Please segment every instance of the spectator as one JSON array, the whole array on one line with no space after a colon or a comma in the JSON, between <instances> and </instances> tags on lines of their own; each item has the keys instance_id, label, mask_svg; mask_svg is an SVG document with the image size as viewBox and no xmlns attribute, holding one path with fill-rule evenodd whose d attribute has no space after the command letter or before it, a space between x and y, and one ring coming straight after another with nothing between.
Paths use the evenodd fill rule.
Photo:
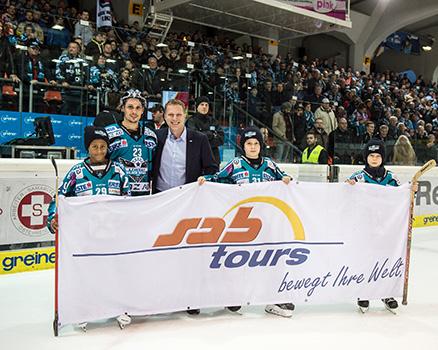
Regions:
<instances>
[{"instance_id":1,"label":"spectator","mask_svg":"<svg viewBox=\"0 0 438 350\"><path fill-rule=\"evenodd\" d=\"M112 92L108 93L108 104L103 107L101 111L97 115L93 123L94 126L99 127L104 127L108 126L112 124L119 124L122 122L123 118L119 110L120 98L119 94Z\"/></svg>"},{"instance_id":2,"label":"spectator","mask_svg":"<svg viewBox=\"0 0 438 350\"><path fill-rule=\"evenodd\" d=\"M62 84L65 88L69 88L71 86L84 86L87 67L84 64L84 60L79 57L80 47L76 42L70 42L68 46L67 53L60 56L56 65L56 80L58 84ZM77 89L70 89L68 90L64 90L63 95L63 99L64 103L61 111L64 114L80 115L81 111L81 91Z\"/></svg>"},{"instance_id":3,"label":"spectator","mask_svg":"<svg viewBox=\"0 0 438 350\"><path fill-rule=\"evenodd\" d=\"M89 86L90 88L99 89L103 91L103 92L107 91L111 91L116 92L118 89L118 81L116 73L106 64L107 58L103 55L99 55L97 59L96 65L92 66L90 69L90 77L89 81L90 85Z\"/></svg>"},{"instance_id":4,"label":"spectator","mask_svg":"<svg viewBox=\"0 0 438 350\"><path fill-rule=\"evenodd\" d=\"M407 165L412 166L416 165L416 155L414 150L407 136L403 135L400 135L396 142L394 146L393 152L392 163L395 165Z\"/></svg>"},{"instance_id":5,"label":"spectator","mask_svg":"<svg viewBox=\"0 0 438 350\"><path fill-rule=\"evenodd\" d=\"M333 164L352 164L352 153L351 146L353 142L353 138L351 132L348 128L348 124L347 119L343 117L339 119L339 123L337 128L329 134L328 141L328 154L333 160Z\"/></svg>"},{"instance_id":6,"label":"spectator","mask_svg":"<svg viewBox=\"0 0 438 350\"><path fill-rule=\"evenodd\" d=\"M306 131L308 131L312 129L314 125L315 121L315 117L313 112L312 111L311 107L312 107L310 102L308 102L304 104L305 111L304 109L304 116L306 120Z\"/></svg>"},{"instance_id":7,"label":"spectator","mask_svg":"<svg viewBox=\"0 0 438 350\"><path fill-rule=\"evenodd\" d=\"M136 67L141 68L142 65L147 63L148 59L148 56L146 52L142 43L136 43L134 52L132 52L130 56L132 61Z\"/></svg>"},{"instance_id":8,"label":"spectator","mask_svg":"<svg viewBox=\"0 0 438 350\"><path fill-rule=\"evenodd\" d=\"M159 104L155 104L150 110L151 111L153 120L148 122L147 122L146 126L150 129L155 131L161 129L166 128L168 127L165 121L164 116L164 110L163 106Z\"/></svg>"},{"instance_id":9,"label":"spectator","mask_svg":"<svg viewBox=\"0 0 438 350\"><path fill-rule=\"evenodd\" d=\"M316 118L315 121L314 126L310 131L315 135L317 144L322 146L326 150L328 146L328 135L324 129L323 126L323 120L319 118Z\"/></svg>"},{"instance_id":10,"label":"spectator","mask_svg":"<svg viewBox=\"0 0 438 350\"><path fill-rule=\"evenodd\" d=\"M326 133L328 134L330 133L337 128L337 121L335 115L330 106L330 101L326 98L324 98L320 107L316 110L315 114L315 118L318 119L322 119L323 123L323 127Z\"/></svg>"},{"instance_id":11,"label":"spectator","mask_svg":"<svg viewBox=\"0 0 438 350\"><path fill-rule=\"evenodd\" d=\"M144 95L153 98L161 98L161 91L165 89L165 81L166 81L164 72L159 69L157 65L157 61L155 57L149 57L148 64L149 68L143 69L143 76L141 80L141 84L143 91Z\"/></svg>"},{"instance_id":12,"label":"spectator","mask_svg":"<svg viewBox=\"0 0 438 350\"><path fill-rule=\"evenodd\" d=\"M306 134L307 129L306 120L304 116L304 108L302 104L299 104L295 109L293 113L293 120L292 118L293 123L294 139L295 139L294 144L299 148L301 148L304 139Z\"/></svg>"},{"instance_id":13,"label":"spectator","mask_svg":"<svg viewBox=\"0 0 438 350\"><path fill-rule=\"evenodd\" d=\"M89 21L89 13L87 10L83 10L80 15L79 19L76 23L74 29L74 35L75 37L79 37L82 39L83 45L85 47L92 41L93 37L94 30L93 27Z\"/></svg>"},{"instance_id":14,"label":"spectator","mask_svg":"<svg viewBox=\"0 0 438 350\"><path fill-rule=\"evenodd\" d=\"M22 59L18 61L16 70L19 74L20 79L26 84L23 94L23 102L26 110L29 106L29 85L32 83L39 82L44 83L49 81L53 84L57 84L51 75L50 71L47 68L40 56L40 42L36 39L32 39L27 42L27 52L23 54ZM34 110L42 112L43 101L42 96L38 95L38 89L35 87L34 96L34 102L37 102L38 106Z\"/></svg>"},{"instance_id":15,"label":"spectator","mask_svg":"<svg viewBox=\"0 0 438 350\"><path fill-rule=\"evenodd\" d=\"M288 102L284 102L281 107L281 110L273 115L272 129L276 135L274 139L276 148L275 155L276 161L281 162L287 162L290 158L291 151L292 149L290 144L295 141L294 134L294 129L291 116L292 105Z\"/></svg>"},{"instance_id":16,"label":"spectator","mask_svg":"<svg viewBox=\"0 0 438 350\"><path fill-rule=\"evenodd\" d=\"M86 46L85 51L85 55L92 56L96 56L103 53L103 44L105 43L106 39L106 33L102 31L98 31L92 39Z\"/></svg>"},{"instance_id":17,"label":"spectator","mask_svg":"<svg viewBox=\"0 0 438 350\"><path fill-rule=\"evenodd\" d=\"M208 116L209 110L209 99L204 96L200 96L196 101L197 113L192 117L188 120L187 125L188 128L202 133L206 135L210 145L215 163L219 166L220 160L219 146L223 145L224 141L224 134L223 130L216 119L212 116Z\"/></svg>"},{"instance_id":18,"label":"spectator","mask_svg":"<svg viewBox=\"0 0 438 350\"><path fill-rule=\"evenodd\" d=\"M301 162L304 164L328 164L328 158L327 151L321 145L317 144L317 138L314 132L310 131L306 133L306 140L307 146L304 150L302 156Z\"/></svg>"},{"instance_id":19,"label":"spectator","mask_svg":"<svg viewBox=\"0 0 438 350\"><path fill-rule=\"evenodd\" d=\"M55 20L55 25L57 25L61 28L62 26L62 29L54 29L53 27L48 29L46 41L46 45L50 47L63 48L67 47L71 39L71 34L65 26L64 23L64 19L61 17L56 17Z\"/></svg>"},{"instance_id":20,"label":"spectator","mask_svg":"<svg viewBox=\"0 0 438 350\"><path fill-rule=\"evenodd\" d=\"M363 144L367 144L370 140L374 138L375 126L374 122L370 121L368 121L365 123L366 131L362 139L362 142Z\"/></svg>"},{"instance_id":21,"label":"spectator","mask_svg":"<svg viewBox=\"0 0 438 350\"><path fill-rule=\"evenodd\" d=\"M384 124L379 127L379 131L376 136L376 139L378 139L384 142L385 142L389 139L388 135L389 131L389 127L386 125Z\"/></svg>"}]
</instances>

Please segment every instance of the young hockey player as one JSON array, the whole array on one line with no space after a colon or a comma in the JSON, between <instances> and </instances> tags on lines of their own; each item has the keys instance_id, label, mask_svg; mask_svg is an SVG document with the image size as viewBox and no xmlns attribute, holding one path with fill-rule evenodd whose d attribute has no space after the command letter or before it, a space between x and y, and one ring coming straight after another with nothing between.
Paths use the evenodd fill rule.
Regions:
<instances>
[{"instance_id":1,"label":"young hockey player","mask_svg":"<svg viewBox=\"0 0 438 350\"><path fill-rule=\"evenodd\" d=\"M206 181L234 184L241 184L259 182L282 180L285 184L289 184L291 178L279 169L279 167L269 158L261 156L261 150L263 146L263 138L259 129L255 127L247 127L243 132L240 141L240 145L245 154L235 158L226 164L224 168L216 174L198 178L198 182L201 186ZM266 312L285 317L291 317L295 306L291 303L286 303L282 304L267 305L265 309ZM241 306L232 306L227 308L234 312L239 310Z\"/></svg>"},{"instance_id":2,"label":"young hockey player","mask_svg":"<svg viewBox=\"0 0 438 350\"><path fill-rule=\"evenodd\" d=\"M140 124L146 101L138 90L128 90L121 99L123 118L121 124L112 124L106 127L109 138L109 148L111 155L111 159L119 161L125 168L130 181L131 196L150 194L151 189L150 185L152 168L152 160L157 144L156 134L148 128L141 125Z\"/></svg>"},{"instance_id":3,"label":"young hockey player","mask_svg":"<svg viewBox=\"0 0 438 350\"><path fill-rule=\"evenodd\" d=\"M385 169L384 165L385 157L385 146L383 142L376 139L371 139L366 145L363 152L365 163L365 167L364 169L354 173L346 182L353 185L357 182L367 183L388 186L399 186L400 182L391 171ZM382 301L387 309L392 312L399 306L397 302L393 297L383 298ZM369 307L369 300L358 300L357 303L361 312L365 313ZM413 184L414 188L416 192L417 184Z\"/></svg>"},{"instance_id":4,"label":"young hockey player","mask_svg":"<svg viewBox=\"0 0 438 350\"><path fill-rule=\"evenodd\" d=\"M105 129L100 127L87 126L84 131L84 143L89 154L88 158L72 167L65 177L58 191L58 195L68 197L95 195L130 195L129 180L122 165L114 161L109 160L108 149L109 140ZM53 234L58 228L55 199L49 205L49 214L47 223L49 229ZM131 322L130 316L123 314L116 318L121 328L122 328ZM78 325L85 331L87 323L82 323Z\"/></svg>"}]
</instances>

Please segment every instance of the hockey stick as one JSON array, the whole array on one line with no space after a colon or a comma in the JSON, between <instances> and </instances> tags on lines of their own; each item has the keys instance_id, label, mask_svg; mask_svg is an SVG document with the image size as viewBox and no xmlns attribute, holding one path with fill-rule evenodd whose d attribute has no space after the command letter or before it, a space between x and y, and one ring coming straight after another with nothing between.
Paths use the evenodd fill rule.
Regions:
<instances>
[{"instance_id":1,"label":"hockey stick","mask_svg":"<svg viewBox=\"0 0 438 350\"><path fill-rule=\"evenodd\" d=\"M410 204L409 217L408 234L406 254L406 264L404 280L403 297L402 304L407 306L408 282L409 278L410 256L411 248L412 232L412 228L414 209L414 198L415 194L411 186L410 197ZM424 164L418 172L416 172L412 179L412 187L422 175L436 166L436 160L431 160Z\"/></svg>"},{"instance_id":2,"label":"hockey stick","mask_svg":"<svg viewBox=\"0 0 438 350\"><path fill-rule=\"evenodd\" d=\"M53 329L55 337L57 337L59 332L58 321L58 250L58 231L59 225L55 231L55 286L54 309L54 314ZM54 168L56 177L55 192L55 198L56 210L55 217L57 220L58 212L58 193L59 179L58 168L55 159L51 156L51 161Z\"/></svg>"}]
</instances>

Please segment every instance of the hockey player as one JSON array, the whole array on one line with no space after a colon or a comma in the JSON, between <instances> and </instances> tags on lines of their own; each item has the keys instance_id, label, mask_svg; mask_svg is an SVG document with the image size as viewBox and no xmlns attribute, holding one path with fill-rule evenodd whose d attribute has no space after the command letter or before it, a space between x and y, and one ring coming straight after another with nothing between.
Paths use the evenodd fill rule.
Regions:
<instances>
[{"instance_id":1,"label":"hockey player","mask_svg":"<svg viewBox=\"0 0 438 350\"><path fill-rule=\"evenodd\" d=\"M150 182L152 178L151 174L152 170L152 159L157 145L157 141L155 133L147 127L140 125L140 120L144 111L144 106L146 102L145 98L141 95L140 91L131 89L127 91L121 99L123 118L121 124L112 124L106 127L109 138L109 148L112 160L116 160L123 164L125 168L130 181L131 196L150 194L151 189Z\"/></svg>"},{"instance_id":2,"label":"hockey player","mask_svg":"<svg viewBox=\"0 0 438 350\"><path fill-rule=\"evenodd\" d=\"M242 184L260 182L282 180L285 184L289 184L291 178L279 169L279 167L269 158L261 156L261 151L263 144L263 138L260 130L256 127L247 127L243 132L240 141L240 145L245 154L235 158L227 163L224 168L215 175L204 176L198 177L198 182L201 186L206 181L234 184ZM291 317L294 309L294 304L290 303L282 303L284 304L267 305L265 309L266 312L285 317ZM227 309L235 312L239 310L241 306L232 306Z\"/></svg>"},{"instance_id":3,"label":"hockey player","mask_svg":"<svg viewBox=\"0 0 438 350\"><path fill-rule=\"evenodd\" d=\"M109 139L105 129L100 127L86 126L84 133L84 142L89 154L88 158L72 167L65 177L58 191L58 195L68 197L95 195L130 195L129 180L122 165L114 161L109 160L108 151ZM47 224L49 229L53 234L58 228L55 199L49 205L49 214ZM123 328L132 321L128 315L124 314L116 318L120 327ZM82 323L78 325L85 331L87 323Z\"/></svg>"},{"instance_id":4,"label":"hockey player","mask_svg":"<svg viewBox=\"0 0 438 350\"><path fill-rule=\"evenodd\" d=\"M357 182L367 183L386 186L399 186L400 182L392 172L385 169L384 165L385 155L385 146L383 142L376 139L372 139L367 143L363 152L365 163L365 168L351 175L351 176L346 182L353 185ZM392 312L398 307L397 301L392 297L381 299L387 309ZM357 303L361 312L365 313L369 307L369 300L361 300L359 299ZM418 187L419 186L415 183L413 184L415 193Z\"/></svg>"}]
</instances>

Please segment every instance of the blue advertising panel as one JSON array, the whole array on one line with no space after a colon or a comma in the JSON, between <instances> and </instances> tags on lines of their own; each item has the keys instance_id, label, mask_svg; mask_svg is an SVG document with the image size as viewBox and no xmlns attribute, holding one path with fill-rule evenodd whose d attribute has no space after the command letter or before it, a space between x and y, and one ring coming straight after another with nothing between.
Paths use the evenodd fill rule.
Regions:
<instances>
[{"instance_id":1,"label":"blue advertising panel","mask_svg":"<svg viewBox=\"0 0 438 350\"><path fill-rule=\"evenodd\" d=\"M83 131L86 125L92 125L94 118L90 117L73 116L52 114L29 113L25 112L21 113L17 112L0 111L0 145L16 138L23 138L31 136L34 132L34 123L35 118L48 116L51 118L52 126L55 138L55 146L75 147L78 151L78 157L85 157L87 153L83 145Z\"/></svg>"}]
</instances>

